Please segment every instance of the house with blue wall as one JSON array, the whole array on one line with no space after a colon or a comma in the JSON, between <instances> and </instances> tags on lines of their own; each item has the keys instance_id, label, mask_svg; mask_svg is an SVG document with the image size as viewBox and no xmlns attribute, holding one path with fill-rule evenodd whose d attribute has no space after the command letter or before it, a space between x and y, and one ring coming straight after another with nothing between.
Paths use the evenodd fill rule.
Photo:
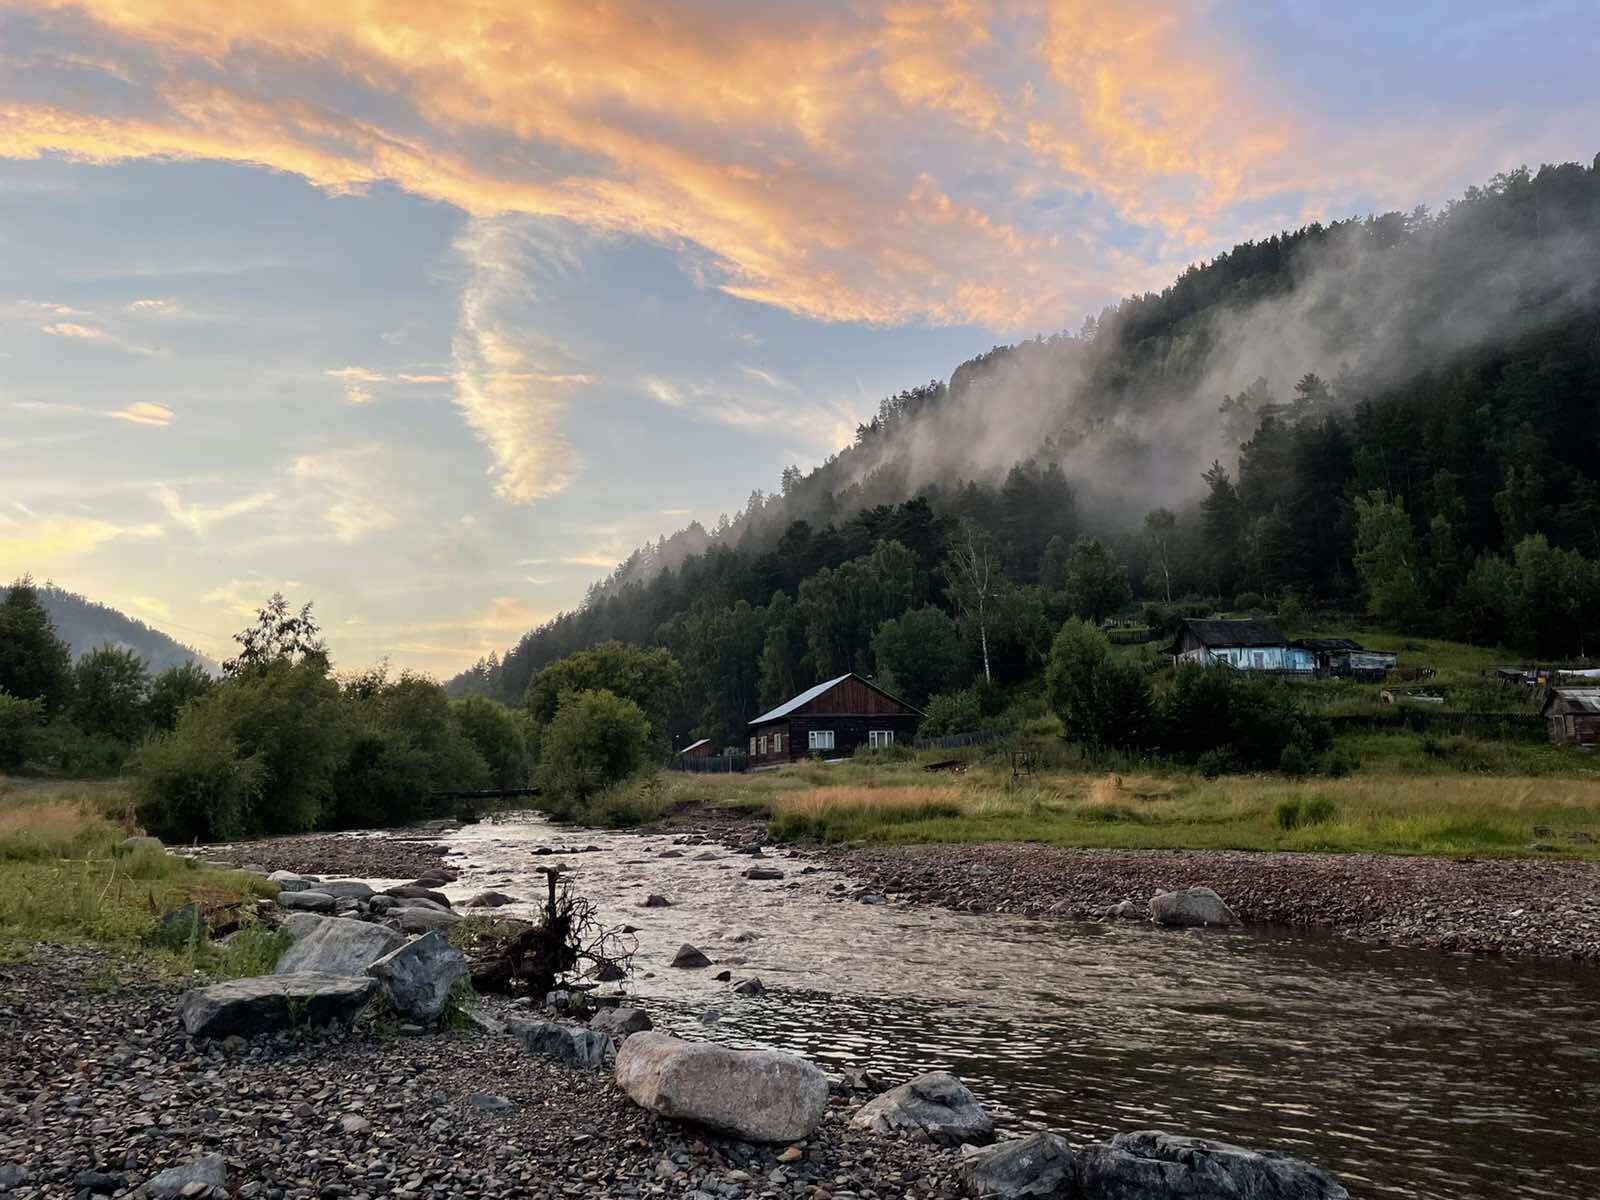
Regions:
<instances>
[{"instance_id":1,"label":"house with blue wall","mask_svg":"<svg viewBox=\"0 0 1600 1200\"><path fill-rule=\"evenodd\" d=\"M1314 674L1318 665L1316 655L1308 650L1291 646L1286 636L1273 622L1265 620L1183 619L1170 650L1179 662L1194 662L1206 666L1223 665L1246 671L1304 674Z\"/></svg>"}]
</instances>

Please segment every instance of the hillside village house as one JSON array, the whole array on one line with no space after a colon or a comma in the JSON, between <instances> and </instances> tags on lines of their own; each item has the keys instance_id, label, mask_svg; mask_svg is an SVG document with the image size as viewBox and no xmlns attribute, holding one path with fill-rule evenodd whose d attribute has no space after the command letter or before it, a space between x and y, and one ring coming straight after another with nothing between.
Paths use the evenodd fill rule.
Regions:
<instances>
[{"instance_id":1,"label":"hillside village house","mask_svg":"<svg viewBox=\"0 0 1600 1200\"><path fill-rule=\"evenodd\" d=\"M910 743L924 714L858 674L851 673L820 683L749 722L749 754L751 767L794 762L816 754L828 758L847 757L862 745L878 748Z\"/></svg>"},{"instance_id":2,"label":"hillside village house","mask_svg":"<svg viewBox=\"0 0 1600 1200\"><path fill-rule=\"evenodd\" d=\"M678 751L678 758L703 758L715 756L716 750L710 738L704 738L696 741Z\"/></svg>"},{"instance_id":3,"label":"hillside village house","mask_svg":"<svg viewBox=\"0 0 1600 1200\"><path fill-rule=\"evenodd\" d=\"M1542 710L1552 742L1589 746L1600 744L1600 687L1555 687L1550 690Z\"/></svg>"},{"instance_id":4,"label":"hillside village house","mask_svg":"<svg viewBox=\"0 0 1600 1200\"><path fill-rule=\"evenodd\" d=\"M1382 681L1388 671L1398 666L1398 655L1392 652L1373 651L1350 639L1343 638L1297 639L1292 646L1309 652L1315 657L1320 673L1330 676Z\"/></svg>"},{"instance_id":5,"label":"hillside village house","mask_svg":"<svg viewBox=\"0 0 1600 1200\"><path fill-rule=\"evenodd\" d=\"M1170 652L1181 662L1194 662L1203 665L1227 665L1242 670L1284 673L1314 674L1318 665L1316 656L1309 650L1292 647L1284 634L1273 622L1265 620L1183 619Z\"/></svg>"}]
</instances>

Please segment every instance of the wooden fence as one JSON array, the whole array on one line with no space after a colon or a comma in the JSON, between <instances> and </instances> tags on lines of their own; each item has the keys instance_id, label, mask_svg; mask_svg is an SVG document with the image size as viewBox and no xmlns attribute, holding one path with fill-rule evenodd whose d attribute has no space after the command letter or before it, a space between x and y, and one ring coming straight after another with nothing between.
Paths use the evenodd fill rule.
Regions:
<instances>
[{"instance_id":1,"label":"wooden fence","mask_svg":"<svg viewBox=\"0 0 1600 1200\"><path fill-rule=\"evenodd\" d=\"M748 755L744 754L715 756L685 757L678 757L673 764L675 769L688 773L735 773L748 771Z\"/></svg>"}]
</instances>

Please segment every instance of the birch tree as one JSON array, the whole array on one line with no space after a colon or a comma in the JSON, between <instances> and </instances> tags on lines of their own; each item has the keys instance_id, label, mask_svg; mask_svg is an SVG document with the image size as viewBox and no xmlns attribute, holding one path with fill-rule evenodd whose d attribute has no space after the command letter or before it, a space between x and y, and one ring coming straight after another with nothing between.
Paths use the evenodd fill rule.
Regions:
<instances>
[{"instance_id":1,"label":"birch tree","mask_svg":"<svg viewBox=\"0 0 1600 1200\"><path fill-rule=\"evenodd\" d=\"M1006 584L1003 566L988 534L971 519L964 519L951 541L949 556L943 568L948 593L963 620L975 625L979 634L985 682L992 682L988 637L989 625L995 605Z\"/></svg>"}]
</instances>

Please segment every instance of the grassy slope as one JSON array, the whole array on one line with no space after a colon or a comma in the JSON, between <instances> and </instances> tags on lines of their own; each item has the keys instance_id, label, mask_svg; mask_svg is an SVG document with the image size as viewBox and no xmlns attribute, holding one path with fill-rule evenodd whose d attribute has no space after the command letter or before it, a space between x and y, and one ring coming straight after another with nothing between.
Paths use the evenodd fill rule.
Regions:
<instances>
[{"instance_id":1,"label":"grassy slope","mask_svg":"<svg viewBox=\"0 0 1600 1200\"><path fill-rule=\"evenodd\" d=\"M270 967L275 954L273 938L247 928L222 950L207 945L163 947L145 941L159 917L193 900L212 912L276 891L272 886L241 872L210 870L156 851L118 856L113 850L127 833L125 791L115 782L40 781L0 777L0 954L24 953L33 942L93 943L145 958L158 973L177 974L201 968L218 977L251 974Z\"/></svg>"}]
</instances>

